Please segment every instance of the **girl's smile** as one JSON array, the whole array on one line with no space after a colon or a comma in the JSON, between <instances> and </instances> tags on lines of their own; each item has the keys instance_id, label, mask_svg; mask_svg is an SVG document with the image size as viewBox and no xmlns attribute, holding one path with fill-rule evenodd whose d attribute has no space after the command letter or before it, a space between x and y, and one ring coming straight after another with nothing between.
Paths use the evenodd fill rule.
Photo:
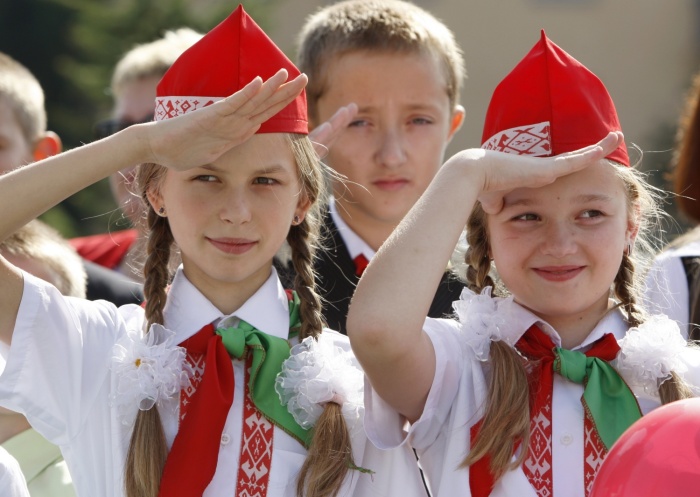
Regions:
<instances>
[{"instance_id":1,"label":"girl's smile","mask_svg":"<svg viewBox=\"0 0 700 497\"><path fill-rule=\"evenodd\" d=\"M206 237L209 242L215 247L225 253L230 254L241 254L245 253L251 249L256 245L256 241L240 238L212 238Z\"/></svg>"},{"instance_id":2,"label":"girl's smile","mask_svg":"<svg viewBox=\"0 0 700 497\"><path fill-rule=\"evenodd\" d=\"M534 272L546 280L554 282L561 281L567 281L574 278L582 272L585 268L585 266L544 266L546 267L533 268Z\"/></svg>"}]
</instances>

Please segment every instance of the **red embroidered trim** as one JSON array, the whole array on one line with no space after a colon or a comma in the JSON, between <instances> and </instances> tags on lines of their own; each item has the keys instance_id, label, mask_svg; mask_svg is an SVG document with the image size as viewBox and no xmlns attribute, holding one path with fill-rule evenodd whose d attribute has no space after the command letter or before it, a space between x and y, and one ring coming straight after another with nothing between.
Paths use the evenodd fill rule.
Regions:
<instances>
[{"instance_id":1,"label":"red embroidered trim","mask_svg":"<svg viewBox=\"0 0 700 497\"><path fill-rule=\"evenodd\" d=\"M246 362L245 397L244 401L243 426L236 491L235 496L240 497L266 497L268 489L273 448L274 425L263 416L255 406L250 395L248 384L249 376L252 363L252 354L248 354Z\"/></svg>"},{"instance_id":2,"label":"red embroidered trim","mask_svg":"<svg viewBox=\"0 0 700 497\"><path fill-rule=\"evenodd\" d=\"M607 454L605 446L599 436L591 417L585 414L584 419L584 486L585 496L588 497L592 488L595 477Z\"/></svg>"},{"instance_id":3,"label":"red embroidered trim","mask_svg":"<svg viewBox=\"0 0 700 497\"><path fill-rule=\"evenodd\" d=\"M273 447L274 427L257 409L252 400L248 385L250 370L252 362L252 354L249 354L246 363L245 391L241 443L236 490L234 496L239 497L266 497L268 489ZM194 373L187 388L181 390L179 423L183 420L186 415L190 399L195 392L201 381L205 365L205 355L187 353L186 360L193 369Z\"/></svg>"},{"instance_id":4,"label":"red embroidered trim","mask_svg":"<svg viewBox=\"0 0 700 497\"><path fill-rule=\"evenodd\" d=\"M530 483L540 497L551 497L553 493L552 445L552 397L550 393L545 404L540 407L539 411L531 417L531 434L528 455L523 464L522 468Z\"/></svg>"},{"instance_id":5,"label":"red embroidered trim","mask_svg":"<svg viewBox=\"0 0 700 497\"><path fill-rule=\"evenodd\" d=\"M182 422L185 417L191 398L194 394L202 380L202 376L204 372L205 362L205 354L193 354L188 352L185 359L193 371L193 375L191 376L189 385L181 390L180 401L180 407L178 424Z\"/></svg>"}]
</instances>

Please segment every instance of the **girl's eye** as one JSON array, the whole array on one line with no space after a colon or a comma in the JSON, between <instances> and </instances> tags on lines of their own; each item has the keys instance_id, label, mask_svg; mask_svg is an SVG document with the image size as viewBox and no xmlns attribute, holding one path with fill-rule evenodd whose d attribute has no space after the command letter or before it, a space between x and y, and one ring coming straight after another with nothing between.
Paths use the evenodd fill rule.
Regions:
<instances>
[{"instance_id":1,"label":"girl's eye","mask_svg":"<svg viewBox=\"0 0 700 497\"><path fill-rule=\"evenodd\" d=\"M254 184L263 185L267 185L271 186L277 184L277 182L275 179L267 177L259 177L254 179Z\"/></svg>"},{"instance_id":2,"label":"girl's eye","mask_svg":"<svg viewBox=\"0 0 700 497\"><path fill-rule=\"evenodd\" d=\"M519 215L513 218L514 221L535 221L539 219L539 218L536 214L532 213L527 213Z\"/></svg>"},{"instance_id":3,"label":"girl's eye","mask_svg":"<svg viewBox=\"0 0 700 497\"><path fill-rule=\"evenodd\" d=\"M603 216L602 212L598 210L586 210L588 211L584 211L581 215L582 218L594 218L598 217Z\"/></svg>"},{"instance_id":4,"label":"girl's eye","mask_svg":"<svg viewBox=\"0 0 700 497\"><path fill-rule=\"evenodd\" d=\"M206 182L214 182L218 180L219 179L215 176L211 175L200 175L193 178L197 181Z\"/></svg>"}]
</instances>

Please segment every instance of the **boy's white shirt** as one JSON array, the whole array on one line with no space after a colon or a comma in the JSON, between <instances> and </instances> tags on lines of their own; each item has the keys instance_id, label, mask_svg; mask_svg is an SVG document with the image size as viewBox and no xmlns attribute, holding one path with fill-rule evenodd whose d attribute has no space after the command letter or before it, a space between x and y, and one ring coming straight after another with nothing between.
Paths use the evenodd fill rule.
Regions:
<instances>
[{"instance_id":1,"label":"boy's white shirt","mask_svg":"<svg viewBox=\"0 0 700 497\"><path fill-rule=\"evenodd\" d=\"M358 255L363 254L368 261L371 261L376 253L357 233L353 231L340 215L337 210L337 203L332 196L329 202L329 213L341 237L347 248L351 258L354 260Z\"/></svg>"},{"instance_id":2,"label":"boy's white shirt","mask_svg":"<svg viewBox=\"0 0 700 497\"><path fill-rule=\"evenodd\" d=\"M650 313L662 313L667 315L678 323L684 337L687 338L688 333L689 309L689 293L687 276L681 258L683 257L700 256L700 241L694 241L687 244L661 252L655 259L646 276L644 298L644 304Z\"/></svg>"},{"instance_id":3,"label":"boy's white shirt","mask_svg":"<svg viewBox=\"0 0 700 497\"><path fill-rule=\"evenodd\" d=\"M49 440L60 446L80 496L123 496L123 467L131 434L131 426L125 426L119 418L117 409L110 406L110 395L115 387L115 378L110 368L113 346L128 329L143 329L144 311L139 306L129 305L118 308L104 301L93 302L64 297L50 285L24 272L24 290L6 368L0 379L0 404L25 414L34 428ZM351 435L356 465L374 470L375 476L350 470L339 495L384 495L417 496L424 493L413 455L409 448L390 452L380 451L367 441L360 425ZM225 318L187 279L179 268L170 290L164 313L165 327L175 333L174 343L178 343L194 334L207 324ZM232 495L235 490L242 428L244 385L243 361L232 360L235 378L234 401L222 434L217 471L203 497ZM273 268L269 279L234 315L268 334L287 339L289 324L287 296ZM306 455L305 449L281 429L275 427L268 497L291 497L295 495L296 477ZM172 446L177 430L179 401L175 398L166 403L160 411L168 446ZM349 350L348 338L327 329L320 337Z\"/></svg>"},{"instance_id":4,"label":"boy's white shirt","mask_svg":"<svg viewBox=\"0 0 700 497\"><path fill-rule=\"evenodd\" d=\"M378 447L388 449L408 443L417 451L433 497L444 497L456 495L469 496L469 470L459 468L470 448L470 427L482 418L488 387L487 380L488 362L479 361L463 339L465 331L457 320L427 318L424 327L434 346L436 357L436 371L422 416L409 427L403 418L380 398L365 380L365 427L369 437ZM584 497L584 468L583 408L580 401L584 386L566 380L559 375L554 375L552 414L553 495L557 497ZM509 317L508 322L517 325L508 327L513 343L535 322L550 336L557 347L561 345L561 339L553 328L526 309L507 299L497 312ZM521 468L506 473L496 484L490 497L538 497ZM628 326L620 310L612 310L602 319L582 344L573 350L584 349L607 333L611 333L619 340L625 336ZM689 369L683 377L693 385L700 385L700 350L690 351L684 359ZM643 415L660 405L659 398L635 390Z\"/></svg>"}]
</instances>

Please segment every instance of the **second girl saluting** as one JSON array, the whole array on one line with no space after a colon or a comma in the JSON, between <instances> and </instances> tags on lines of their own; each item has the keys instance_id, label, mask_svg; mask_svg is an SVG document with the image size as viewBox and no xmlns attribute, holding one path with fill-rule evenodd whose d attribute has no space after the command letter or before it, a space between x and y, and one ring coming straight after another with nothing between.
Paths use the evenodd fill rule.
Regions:
<instances>
[{"instance_id":1,"label":"second girl saluting","mask_svg":"<svg viewBox=\"0 0 700 497\"><path fill-rule=\"evenodd\" d=\"M372 261L358 285L348 318L348 336L373 388L366 395L366 426L371 439L384 448L409 442L417 451L434 497L458 495L486 496L553 497L588 495L597 470L611 444L635 419L664 402L692 395L679 373L696 385L700 384L700 355L687 347L673 322L660 316L646 321L636 302L634 262L643 241L642 233L654 201L630 163L613 104L601 80L542 34L542 38L496 89L487 113L482 149L466 150L449 159L415 207ZM468 287L454 306L460 320L425 319L434 289L465 225L470 246L466 258ZM406 420L412 423L407 433L402 429Z\"/></svg>"}]
</instances>

